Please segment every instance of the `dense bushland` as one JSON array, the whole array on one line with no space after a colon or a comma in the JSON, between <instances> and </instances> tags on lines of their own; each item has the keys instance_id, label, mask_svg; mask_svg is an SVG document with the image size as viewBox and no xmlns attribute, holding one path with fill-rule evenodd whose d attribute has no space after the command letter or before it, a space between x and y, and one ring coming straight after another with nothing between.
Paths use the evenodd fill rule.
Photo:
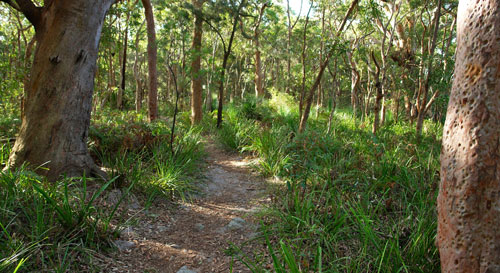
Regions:
<instances>
[{"instance_id":1,"label":"dense bushland","mask_svg":"<svg viewBox=\"0 0 500 273\"><path fill-rule=\"evenodd\" d=\"M278 272L387 272L439 272L439 258L435 243L437 217L435 200L437 192L441 126L430 122L426 123L424 136L417 140L411 125L405 122L396 123L389 121L376 136L371 133L367 121L356 120L348 109L340 109L335 112L331 134L326 134L327 114L322 114L311 122L307 131L302 134L297 134L298 115L294 105L278 105L274 102L283 101L275 98L268 103L251 100L228 109L225 127L218 133L220 141L229 148L252 153L257 157L254 167L265 176L274 177L271 181L277 182L277 190L273 191L275 202L271 210L263 214L263 231L269 239L269 250L278 256L273 268ZM259 259L247 261L256 272L260 272Z\"/></svg>"},{"instance_id":2,"label":"dense bushland","mask_svg":"<svg viewBox=\"0 0 500 273\"><path fill-rule=\"evenodd\" d=\"M172 146L170 145L171 133L171 121L164 120L149 124L143 114L127 113L109 111L95 114L89 140L91 152L96 161L109 173L109 181L86 177L65 179L52 183L30 171L34 168L41 168L45 166L27 166L20 169L0 173L0 272L25 272L38 271L63 272L70 270L99 271L100 253L112 252L113 246L111 242L119 235L123 223L131 220L121 215L123 211L118 207L123 203L127 203L129 194L137 194L145 209L156 198L165 198L170 199L183 198L186 192L196 190L192 180L198 173L198 166L203 155L203 145L201 141L201 127L191 127L187 114L182 115L177 125ZM13 137L19 123L13 118L2 123L3 133L6 140L1 144L0 155L0 168L6 164L12 143L9 139ZM120 189L124 193L117 204L105 203L108 193L114 189Z\"/></svg>"}]
</instances>

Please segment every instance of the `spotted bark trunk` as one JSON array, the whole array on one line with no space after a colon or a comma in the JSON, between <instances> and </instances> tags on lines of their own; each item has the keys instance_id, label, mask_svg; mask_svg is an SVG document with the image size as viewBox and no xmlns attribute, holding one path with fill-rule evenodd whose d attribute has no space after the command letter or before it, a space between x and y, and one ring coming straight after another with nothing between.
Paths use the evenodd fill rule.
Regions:
<instances>
[{"instance_id":1,"label":"spotted bark trunk","mask_svg":"<svg viewBox=\"0 0 500 273\"><path fill-rule=\"evenodd\" d=\"M500 0L462 0L459 5L458 12L457 47L455 73L443 136L443 145L441 157L441 183L437 202L438 212L438 234L437 239L440 253L442 272L500 272L500 195L500 48L498 44L500 37Z\"/></svg>"},{"instance_id":2,"label":"spotted bark trunk","mask_svg":"<svg viewBox=\"0 0 500 273\"><path fill-rule=\"evenodd\" d=\"M38 168L37 172L46 176L51 180L56 180L63 174L70 176L97 174L103 174L95 165L89 154L86 144L90 119L97 56L101 30L105 15L113 1L109 0L89 0L85 1L73 0L46 2L46 7L33 9L26 15L35 26L37 42L30 80L26 92L25 115L16 142L10 155L7 168L16 168L27 162L34 168L43 165L44 168Z\"/></svg>"}]
</instances>

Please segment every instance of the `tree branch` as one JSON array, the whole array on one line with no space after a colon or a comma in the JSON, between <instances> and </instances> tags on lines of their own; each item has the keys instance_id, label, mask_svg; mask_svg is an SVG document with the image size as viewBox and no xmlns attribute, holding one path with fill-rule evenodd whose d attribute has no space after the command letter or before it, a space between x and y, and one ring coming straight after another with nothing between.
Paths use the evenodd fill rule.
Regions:
<instances>
[{"instance_id":1,"label":"tree branch","mask_svg":"<svg viewBox=\"0 0 500 273\"><path fill-rule=\"evenodd\" d=\"M33 2L30 0L18 0L14 1L10 0L0 0L0 2L3 2L9 5L16 10L24 14L24 15L36 29L38 28L41 20L41 9L43 8L35 6Z\"/></svg>"}]
</instances>

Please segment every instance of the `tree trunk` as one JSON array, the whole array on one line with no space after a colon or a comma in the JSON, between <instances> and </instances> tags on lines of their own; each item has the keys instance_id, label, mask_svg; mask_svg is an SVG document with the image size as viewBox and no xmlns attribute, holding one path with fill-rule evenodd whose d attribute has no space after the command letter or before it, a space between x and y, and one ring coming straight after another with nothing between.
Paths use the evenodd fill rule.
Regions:
<instances>
[{"instance_id":1,"label":"tree trunk","mask_svg":"<svg viewBox=\"0 0 500 273\"><path fill-rule=\"evenodd\" d=\"M264 91L262 81L262 75L261 66L262 68L261 59L261 53L259 47L259 42L258 31L257 29L256 34L254 40L256 49L255 54L255 88L256 96L259 97L263 97L264 95Z\"/></svg>"},{"instance_id":2,"label":"tree trunk","mask_svg":"<svg viewBox=\"0 0 500 273\"><path fill-rule=\"evenodd\" d=\"M376 97L374 111L374 120L372 129L372 133L375 135L379 127L380 119L381 102L383 97L382 89L382 85L380 81L380 67L376 59L374 52L372 50L371 55L371 57L376 67L376 71L374 75L376 92Z\"/></svg>"},{"instance_id":3,"label":"tree trunk","mask_svg":"<svg viewBox=\"0 0 500 273\"><path fill-rule=\"evenodd\" d=\"M358 92L360 79L360 75L357 69L356 63L355 63L352 55L352 51L347 53L349 61L351 65L351 104L353 109L353 113L354 117L356 117L358 105Z\"/></svg>"},{"instance_id":4,"label":"tree trunk","mask_svg":"<svg viewBox=\"0 0 500 273\"><path fill-rule=\"evenodd\" d=\"M233 43L237 25L239 20L241 10L245 4L246 0L242 0L239 5L234 17L231 34L227 47L224 42L223 38L219 31L218 34L221 39L224 47L224 55L222 69L220 78L219 83L218 103L217 122L217 128L221 128L222 122L222 116L224 96L224 83L226 70L228 59L231 53Z\"/></svg>"},{"instance_id":5,"label":"tree trunk","mask_svg":"<svg viewBox=\"0 0 500 273\"><path fill-rule=\"evenodd\" d=\"M142 64L139 56L139 45L141 30L144 25L145 21L143 21L143 22L137 31L135 41L135 46L136 52L135 50L134 68L133 66L134 72L134 77L136 85L135 98L135 108L137 112L140 112L142 108L143 94L143 86L141 77L140 72Z\"/></svg>"},{"instance_id":6,"label":"tree trunk","mask_svg":"<svg viewBox=\"0 0 500 273\"><path fill-rule=\"evenodd\" d=\"M152 6L150 0L141 0L145 10L146 23L147 27L148 45L147 44L148 60L149 84L149 90L148 94L149 102L149 120L153 121L158 118L157 91L157 56L156 35L154 17Z\"/></svg>"},{"instance_id":7,"label":"tree trunk","mask_svg":"<svg viewBox=\"0 0 500 273\"><path fill-rule=\"evenodd\" d=\"M227 51L224 55L223 63L220 77L219 82L218 104L217 121L217 128L220 128L222 124L222 113L223 109L224 93L224 84L227 61L231 51Z\"/></svg>"},{"instance_id":8,"label":"tree trunk","mask_svg":"<svg viewBox=\"0 0 500 273\"><path fill-rule=\"evenodd\" d=\"M422 99L418 101L418 112L416 128L416 134L418 138L422 132L423 123L426 113L430 105L427 104L427 98L429 91L429 86L430 76L432 75L432 71L433 57L435 49L437 42L437 38L439 27L439 22L441 14L441 9L442 1L438 0L438 6L435 12L434 18L433 22L434 26L433 36L431 38L432 43L429 49L429 54L427 64L426 74L425 79L421 85L419 89L419 98L422 97Z\"/></svg>"},{"instance_id":9,"label":"tree trunk","mask_svg":"<svg viewBox=\"0 0 500 273\"><path fill-rule=\"evenodd\" d=\"M321 20L321 34L320 51L320 55L319 60L320 58L320 64L323 60L324 43L325 29L325 11L326 9L324 5L322 9ZM319 116L323 102L323 91L322 84L321 81L318 87L318 93L316 105L316 119Z\"/></svg>"},{"instance_id":10,"label":"tree trunk","mask_svg":"<svg viewBox=\"0 0 500 273\"><path fill-rule=\"evenodd\" d=\"M191 115L192 123L195 124L199 123L202 119L202 76L200 72L201 66L201 56L202 34L203 19L201 14L202 10L203 0L193 0L192 3L195 9L194 13L195 15L194 29L193 34L192 49L194 56L191 65L191 74L192 78L191 87L192 94L191 101Z\"/></svg>"},{"instance_id":11,"label":"tree trunk","mask_svg":"<svg viewBox=\"0 0 500 273\"><path fill-rule=\"evenodd\" d=\"M299 127L299 132L301 133L305 131L314 94L319 85L325 69L329 62L334 52L331 49L326 56L325 60L320 64L320 68L317 76L316 77L315 81L309 91L304 111L301 116ZM343 30L346 23L348 19L357 5L360 0L353 0L345 16L336 33L337 38Z\"/></svg>"},{"instance_id":12,"label":"tree trunk","mask_svg":"<svg viewBox=\"0 0 500 273\"><path fill-rule=\"evenodd\" d=\"M127 58L128 32L129 26L130 12L128 12L125 24L126 24L124 36L123 49L122 63L121 72L121 82L119 91L117 99L117 108L120 110L124 109L123 108L123 98L125 90L126 80L126 68Z\"/></svg>"},{"instance_id":13,"label":"tree trunk","mask_svg":"<svg viewBox=\"0 0 500 273\"><path fill-rule=\"evenodd\" d=\"M302 78L301 89L299 107L299 114L302 115L304 106L304 101L306 94L306 60L307 38L307 29L309 21L309 16L313 5L310 5L310 7L306 16L303 32L303 40L301 56L302 68ZM322 61L322 56L320 56L320 64ZM312 102L312 97L311 99L311 104ZM321 80L319 83L320 84Z\"/></svg>"},{"instance_id":14,"label":"tree trunk","mask_svg":"<svg viewBox=\"0 0 500 273\"><path fill-rule=\"evenodd\" d=\"M37 172L46 176L51 180L56 180L63 174L70 176L105 174L97 168L89 154L86 143L90 121L91 107L97 56L101 30L105 15L113 1L109 0L89 0L85 1L68 0L53 2L43 9L37 8L23 12L35 27L37 43L31 77L26 95L25 114L17 139L9 159L8 168L20 167L24 162L29 162L33 168L43 165L44 168L36 168Z\"/></svg>"},{"instance_id":15,"label":"tree trunk","mask_svg":"<svg viewBox=\"0 0 500 273\"><path fill-rule=\"evenodd\" d=\"M500 233L498 228L500 224L500 152L499 148L500 138L500 49L497 43L500 38L500 0L486 0L482 1L462 0L458 8L457 43L455 74L444 128L441 158L441 180L439 194L437 201L438 215L438 230L437 239L440 255L442 272L500 272Z\"/></svg>"}]
</instances>

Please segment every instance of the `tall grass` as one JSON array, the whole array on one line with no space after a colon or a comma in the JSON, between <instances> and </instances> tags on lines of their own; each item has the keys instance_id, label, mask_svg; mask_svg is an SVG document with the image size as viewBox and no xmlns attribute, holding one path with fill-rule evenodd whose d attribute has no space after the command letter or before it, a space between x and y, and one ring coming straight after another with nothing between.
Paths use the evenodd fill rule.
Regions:
<instances>
[{"instance_id":1,"label":"tall grass","mask_svg":"<svg viewBox=\"0 0 500 273\"><path fill-rule=\"evenodd\" d=\"M136 189L146 194L161 194L168 197L184 197L184 193L193 189L193 178L199 170L198 166L203 155L202 127L191 127L189 117L186 113L180 113L172 150L170 144L170 121L159 121L152 123L144 122L145 116L132 114L102 117L95 121L90 134L91 142L90 149L101 164L109 168L112 174L120 177L116 182L115 187L124 187L134 182Z\"/></svg>"},{"instance_id":2,"label":"tall grass","mask_svg":"<svg viewBox=\"0 0 500 273\"><path fill-rule=\"evenodd\" d=\"M271 256L275 255L278 260L273 262L275 272L439 272L438 252L434 244L436 233L435 199L437 192L441 125L426 121L424 138L420 139L415 138L413 125L404 122L387 124L375 135L371 134L369 121L365 122L354 119L348 109L340 109L334 116L332 132L326 135L327 114L320 114L318 119L311 120L305 133L298 134L296 128L298 118L293 106L279 105L277 100L271 99L272 104L259 106L268 108L267 117L258 121L245 114L245 107L233 107L231 115L241 117L238 123L227 123L237 136L242 124L257 124L258 129L251 134L241 150L253 152L258 158L255 168L266 176L278 176L283 182L281 190L277 191L272 213L267 214L268 243ZM264 267L254 267L255 272L265 271ZM257 266L260 261L246 262ZM267 124L265 120L272 120L272 125Z\"/></svg>"},{"instance_id":3,"label":"tall grass","mask_svg":"<svg viewBox=\"0 0 500 273\"><path fill-rule=\"evenodd\" d=\"M85 177L77 179L68 179L55 183L48 183L42 178L22 167L17 170L0 173L0 272L6 272L18 270L27 271L44 271L64 272L70 270L76 270L85 265L90 266L91 249L109 248L107 240L112 234L109 223L114 213L97 206L95 201L109 186L114 180L108 181L100 186L94 191L87 191L87 181Z\"/></svg>"},{"instance_id":4,"label":"tall grass","mask_svg":"<svg viewBox=\"0 0 500 273\"><path fill-rule=\"evenodd\" d=\"M186 191L192 190L193 177L197 172L203 152L201 128L190 126L188 115L181 113L172 150L170 144L170 120L162 120L152 123L147 122L144 114L127 113L115 111L106 111L94 115L89 138L89 147L94 160L106 170L112 179L108 181L92 180L84 177L60 180L56 182L48 182L25 167L0 173L0 272L36 272L101 271L93 264L95 251L102 252L110 251L112 247L109 243L116 236L123 217L122 212L118 207L130 191L148 196L159 194L169 198L182 197ZM110 188L120 188L124 194L114 205L109 206L102 203ZM0 143L0 169L6 165L12 144L7 140ZM15 127L16 122L6 122L0 126ZM9 130L4 137L13 137Z\"/></svg>"}]
</instances>

